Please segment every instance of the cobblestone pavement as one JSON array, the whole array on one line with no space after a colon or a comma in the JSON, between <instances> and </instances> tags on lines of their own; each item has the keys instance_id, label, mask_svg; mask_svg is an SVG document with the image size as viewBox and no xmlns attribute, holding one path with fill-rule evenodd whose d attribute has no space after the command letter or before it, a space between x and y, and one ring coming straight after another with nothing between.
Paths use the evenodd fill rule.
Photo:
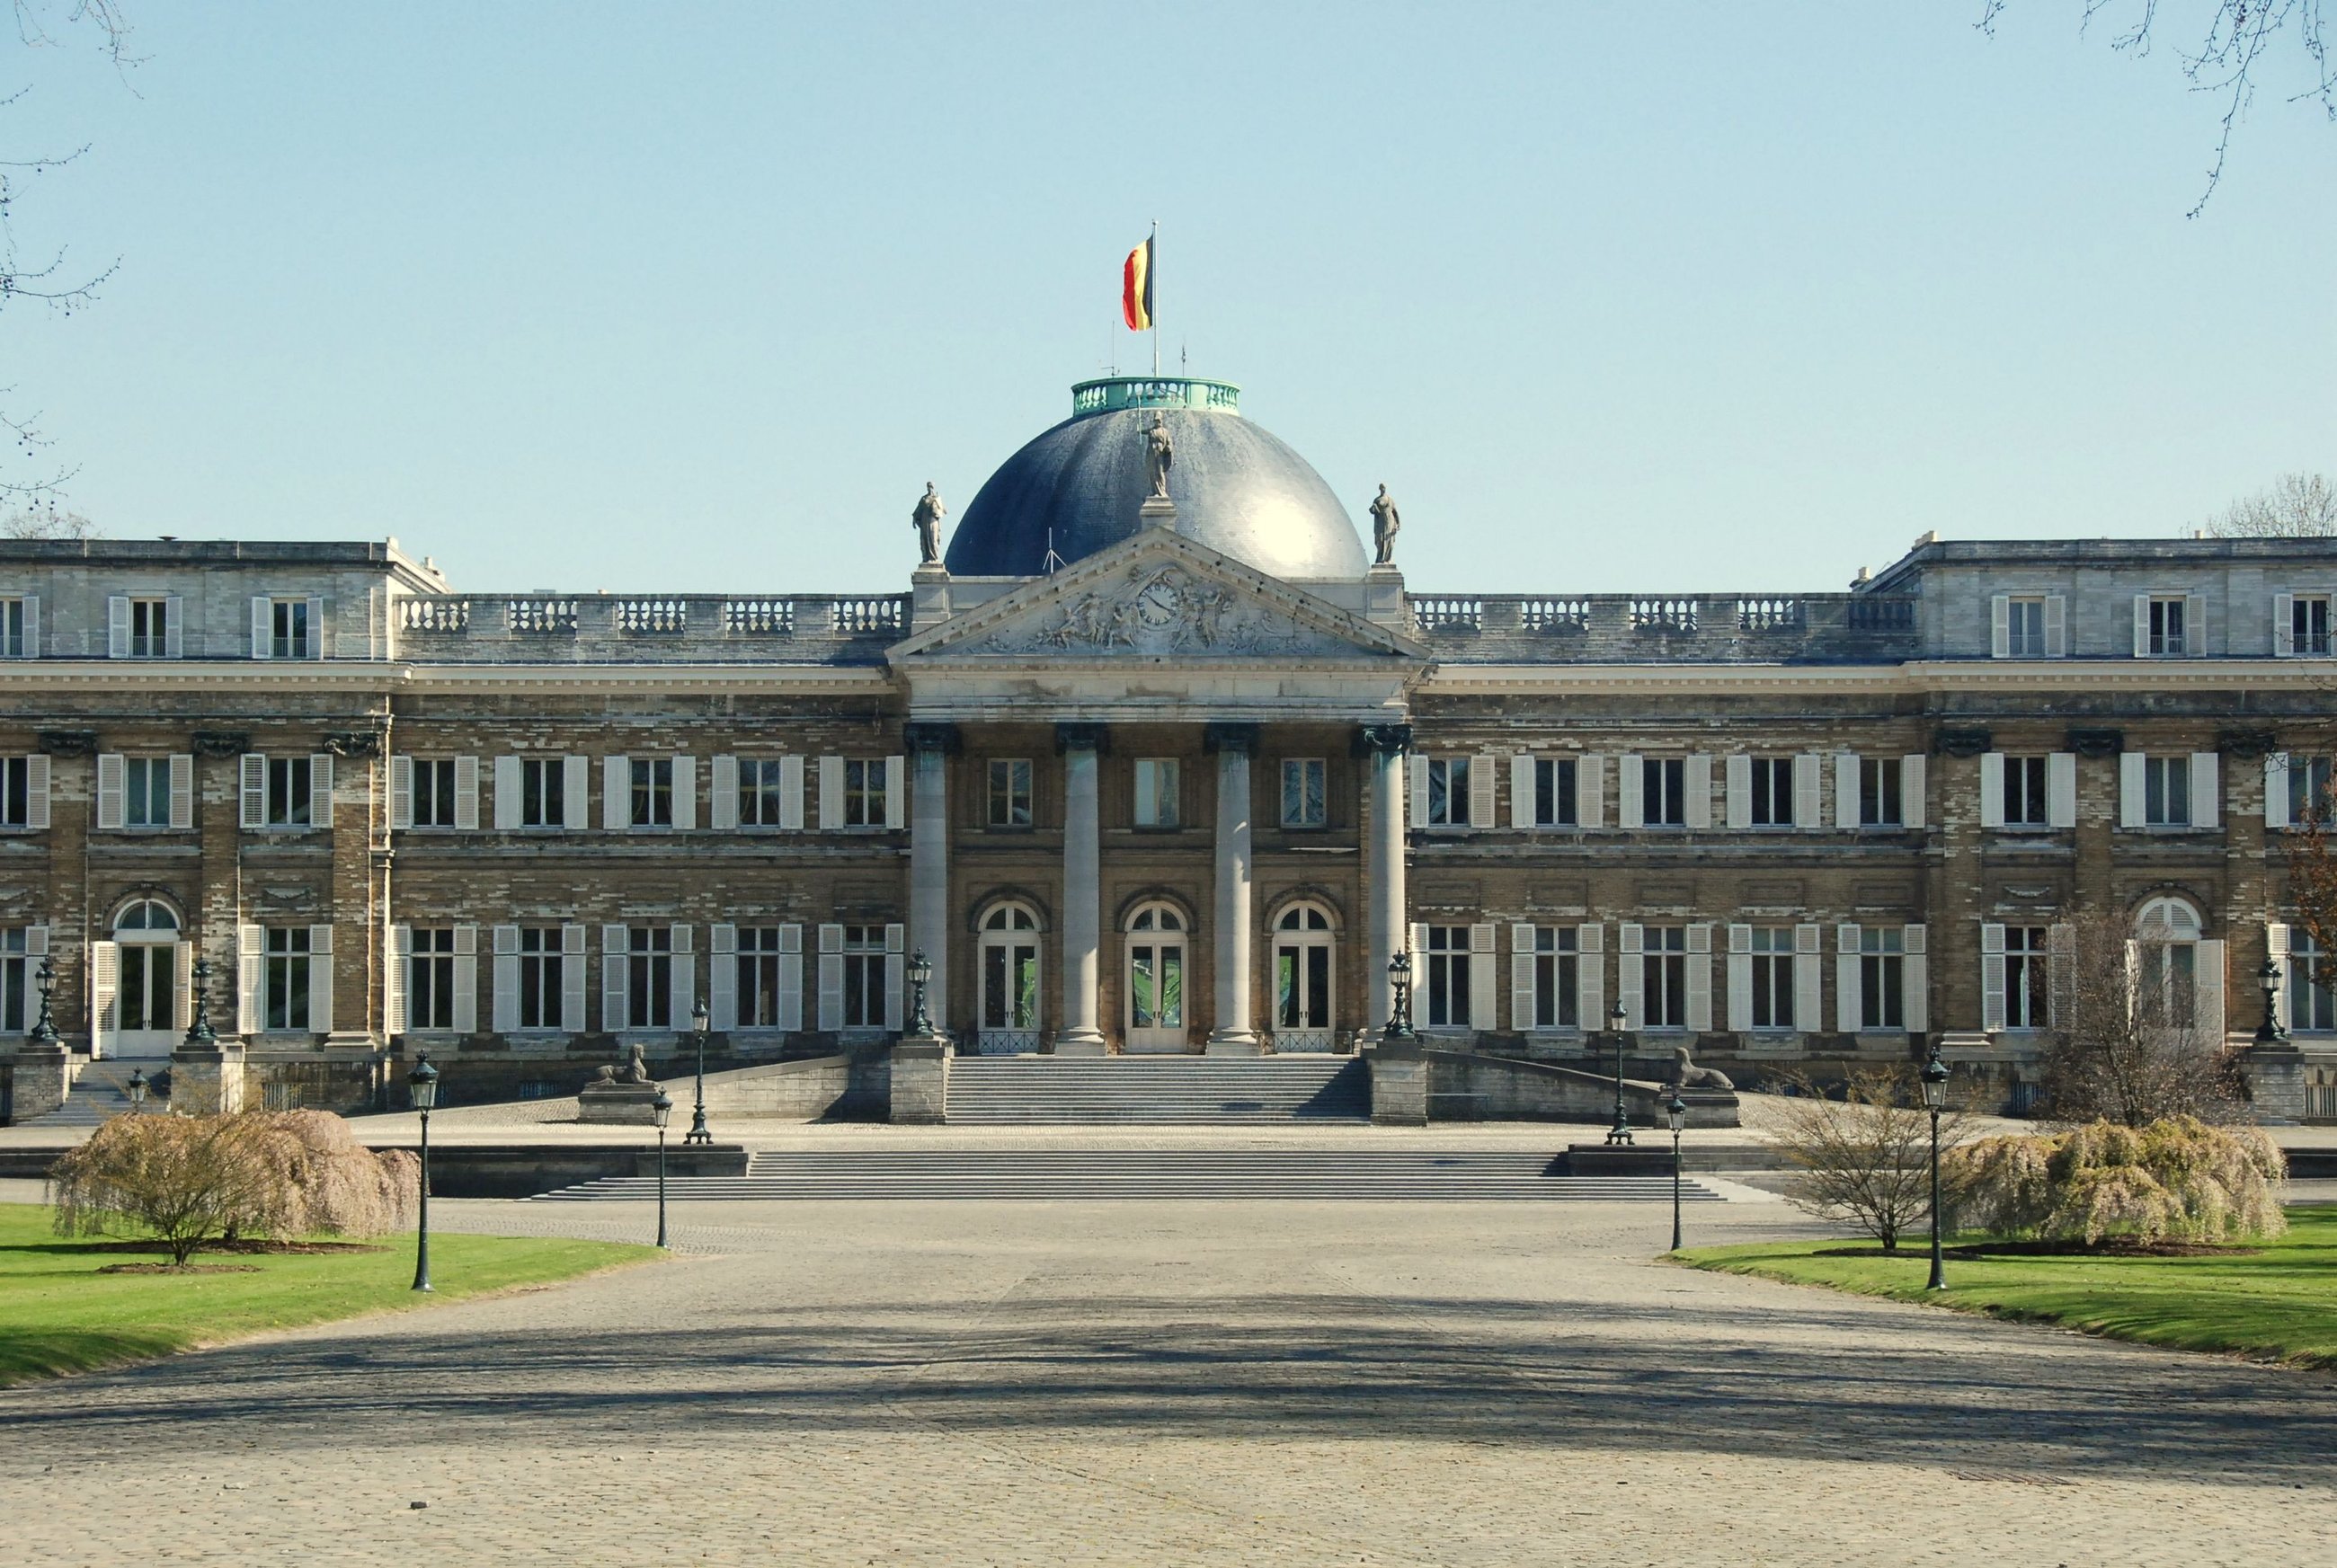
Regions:
<instances>
[{"instance_id":1,"label":"cobblestone pavement","mask_svg":"<svg viewBox=\"0 0 2337 1568\"><path fill-rule=\"evenodd\" d=\"M112 1374L0 1393L0 1558L9 1563L1022 1564L2321 1563L2337 1537L2337 1379L1679 1270L1649 1261L1667 1213L1589 1204L700 1204L679 1212L680 1256L558 1288L287 1334ZM639 1206L441 1203L449 1228L644 1237L652 1218ZM1775 1203L1699 1209L1703 1239L1749 1239L1796 1222Z\"/></svg>"}]
</instances>

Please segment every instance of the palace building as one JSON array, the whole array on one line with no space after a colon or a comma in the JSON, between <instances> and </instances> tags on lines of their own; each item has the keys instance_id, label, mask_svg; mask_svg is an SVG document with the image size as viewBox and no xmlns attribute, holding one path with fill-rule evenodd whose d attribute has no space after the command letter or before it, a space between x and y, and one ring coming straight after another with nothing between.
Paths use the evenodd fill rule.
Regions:
<instances>
[{"instance_id":1,"label":"palace building","mask_svg":"<svg viewBox=\"0 0 2337 1568\"><path fill-rule=\"evenodd\" d=\"M1389 1020L1392 959L1410 955L1413 1021L1435 1052L1588 1066L1618 1018L1648 1075L1681 1046L1738 1079L1905 1057L1936 1040L2019 1109L2063 994L2077 922L2115 920L2134 933L2144 982L2213 1037L2254 1037L2269 958L2287 1040L2248 1047L2261 1113L2337 1119L2337 1010L2286 900L2286 831L2329 782L2337 541L1923 541L1841 593L1413 593L1304 458L1241 414L1233 385L1179 376L1081 383L1070 416L1005 461L903 593L651 595L464 591L390 543L0 542L0 1074L19 1118L48 1108L81 1063L177 1055L183 1103L380 1105L416 1048L445 1068L450 1095L565 1094L636 1042L670 1059L702 998L723 1061L882 1057L908 1020L910 956L930 963L929 1012L962 1054L1347 1054ZM1168 441L1165 497L1151 495L1155 421ZM57 1047L37 1038L44 965ZM216 1044L191 1050L199 989Z\"/></svg>"}]
</instances>

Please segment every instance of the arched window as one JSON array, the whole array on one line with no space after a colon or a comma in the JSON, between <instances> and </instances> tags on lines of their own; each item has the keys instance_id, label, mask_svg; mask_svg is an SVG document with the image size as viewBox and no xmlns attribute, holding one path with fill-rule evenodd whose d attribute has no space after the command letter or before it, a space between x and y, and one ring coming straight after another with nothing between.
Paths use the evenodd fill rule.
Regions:
<instances>
[{"instance_id":1,"label":"arched window","mask_svg":"<svg viewBox=\"0 0 2337 1568\"><path fill-rule=\"evenodd\" d=\"M174 911L160 901L152 899L137 899L125 905L116 917L113 928L118 940L175 940L180 923Z\"/></svg>"},{"instance_id":2,"label":"arched window","mask_svg":"<svg viewBox=\"0 0 2337 1568\"><path fill-rule=\"evenodd\" d=\"M1041 1022L1041 951L1036 911L1020 901L1005 901L991 908L978 922L979 979L977 1050L983 1054L1012 1054L1037 1050Z\"/></svg>"},{"instance_id":3,"label":"arched window","mask_svg":"<svg viewBox=\"0 0 2337 1568\"><path fill-rule=\"evenodd\" d=\"M167 1052L176 1042L177 1031L185 1027L192 946L181 940L181 920L173 908L158 899L140 896L126 902L115 914L109 940L92 943L91 975L93 1008L98 1022L99 1055L153 1055Z\"/></svg>"},{"instance_id":4,"label":"arched window","mask_svg":"<svg viewBox=\"0 0 2337 1568\"><path fill-rule=\"evenodd\" d=\"M1177 1052L1188 1047L1185 1001L1186 923L1180 911L1167 902L1152 901L1138 906L1127 924L1126 1049L1138 1052Z\"/></svg>"},{"instance_id":5,"label":"arched window","mask_svg":"<svg viewBox=\"0 0 2337 1568\"><path fill-rule=\"evenodd\" d=\"M2137 915L2133 952L2137 1006L2143 1021L2163 1028L2188 1028L2201 1024L2210 1011L2221 1015L2221 943L2202 943L2203 924L2196 908L2179 897L2165 896L2150 899ZM2203 973L2203 954L2209 947L2217 970L2211 977ZM2202 981L2211 981L2215 1000L2209 1003Z\"/></svg>"},{"instance_id":6,"label":"arched window","mask_svg":"<svg viewBox=\"0 0 2337 1568\"><path fill-rule=\"evenodd\" d=\"M1292 905L1277 917L1273 936L1274 1047L1277 1053L1326 1051L1335 1047L1334 1000L1335 939L1328 912L1319 904L1307 901Z\"/></svg>"}]
</instances>

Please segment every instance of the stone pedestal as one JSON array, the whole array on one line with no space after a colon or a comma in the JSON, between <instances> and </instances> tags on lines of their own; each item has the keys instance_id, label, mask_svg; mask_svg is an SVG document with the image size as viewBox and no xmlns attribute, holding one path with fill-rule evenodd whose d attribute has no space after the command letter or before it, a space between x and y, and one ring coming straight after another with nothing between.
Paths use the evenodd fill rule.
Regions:
<instances>
[{"instance_id":1,"label":"stone pedestal","mask_svg":"<svg viewBox=\"0 0 2337 1568\"><path fill-rule=\"evenodd\" d=\"M1364 617L1372 623L1407 633L1412 629L1405 595L1405 580L1400 570L1392 564L1372 566L1364 578Z\"/></svg>"},{"instance_id":2,"label":"stone pedestal","mask_svg":"<svg viewBox=\"0 0 2337 1568\"><path fill-rule=\"evenodd\" d=\"M653 1083L611 1082L590 1084L579 1092L580 1112L578 1121L585 1124L655 1126L654 1102L662 1091L660 1085Z\"/></svg>"},{"instance_id":3,"label":"stone pedestal","mask_svg":"<svg viewBox=\"0 0 2337 1568\"><path fill-rule=\"evenodd\" d=\"M907 1125L940 1125L946 1121L948 1072L953 1050L949 1041L940 1035L905 1036L893 1046L890 1057L890 1122Z\"/></svg>"},{"instance_id":4,"label":"stone pedestal","mask_svg":"<svg viewBox=\"0 0 2337 1568\"><path fill-rule=\"evenodd\" d=\"M54 1110L64 1104L70 1083L69 1053L62 1045L38 1045L26 1040L1 1057L11 1069L10 1114L12 1122L18 1124Z\"/></svg>"},{"instance_id":5,"label":"stone pedestal","mask_svg":"<svg viewBox=\"0 0 2337 1568\"><path fill-rule=\"evenodd\" d=\"M1375 1124L1392 1125L1424 1125L1427 1120L1430 1065L1415 1042L1382 1041L1363 1050L1371 1085L1371 1115Z\"/></svg>"},{"instance_id":6,"label":"stone pedestal","mask_svg":"<svg viewBox=\"0 0 2337 1568\"><path fill-rule=\"evenodd\" d=\"M2303 1051L2290 1041L2264 1044L2250 1042L2241 1057L2241 1067L2247 1086L2252 1111L2259 1123L2294 1123L2302 1120L2305 1113L2305 1059Z\"/></svg>"},{"instance_id":7,"label":"stone pedestal","mask_svg":"<svg viewBox=\"0 0 2337 1568\"><path fill-rule=\"evenodd\" d=\"M172 1051L171 1108L174 1114L200 1115L234 1114L245 1109L244 1076L245 1048L239 1041L222 1040L209 1046L181 1045Z\"/></svg>"},{"instance_id":8,"label":"stone pedestal","mask_svg":"<svg viewBox=\"0 0 2337 1568\"><path fill-rule=\"evenodd\" d=\"M938 563L921 565L912 571L911 633L920 633L948 619L952 616L950 574Z\"/></svg>"},{"instance_id":9,"label":"stone pedestal","mask_svg":"<svg viewBox=\"0 0 2337 1568\"><path fill-rule=\"evenodd\" d=\"M1155 497L1146 498L1139 509L1139 529L1160 528L1175 529L1178 514L1175 504L1166 497Z\"/></svg>"}]
</instances>

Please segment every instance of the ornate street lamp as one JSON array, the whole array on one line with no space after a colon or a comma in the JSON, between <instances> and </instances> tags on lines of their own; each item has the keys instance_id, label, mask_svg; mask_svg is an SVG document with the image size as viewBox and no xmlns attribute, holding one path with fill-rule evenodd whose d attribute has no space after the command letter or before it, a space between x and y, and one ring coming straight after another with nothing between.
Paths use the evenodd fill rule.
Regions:
<instances>
[{"instance_id":1,"label":"ornate street lamp","mask_svg":"<svg viewBox=\"0 0 2337 1568\"><path fill-rule=\"evenodd\" d=\"M2263 1018L2254 1036L2254 1043L2260 1045L2277 1044L2286 1039L2286 1033L2280 1026L2277 1014L2277 999L2283 979L2281 965L2268 955L2257 974L2264 998Z\"/></svg>"},{"instance_id":2,"label":"ornate street lamp","mask_svg":"<svg viewBox=\"0 0 2337 1568\"><path fill-rule=\"evenodd\" d=\"M207 959L199 957L193 964L191 971L191 1024L184 1037L184 1043L193 1047L210 1047L216 1045L216 1036L208 1018L208 982L211 969Z\"/></svg>"},{"instance_id":3,"label":"ornate street lamp","mask_svg":"<svg viewBox=\"0 0 2337 1568\"><path fill-rule=\"evenodd\" d=\"M39 993L39 1009L36 1022L30 1037L31 1043L41 1046L54 1046L59 1043L60 1037L54 1026L53 1012L53 997L57 978L53 960L45 955L36 972L36 982Z\"/></svg>"},{"instance_id":4,"label":"ornate street lamp","mask_svg":"<svg viewBox=\"0 0 2337 1568\"><path fill-rule=\"evenodd\" d=\"M1408 1040L1415 1037L1412 1018L1411 991L1412 988L1412 959L1408 950L1399 950L1391 959L1388 965L1392 991L1392 1004L1390 1016L1382 1037L1387 1041Z\"/></svg>"},{"instance_id":5,"label":"ornate street lamp","mask_svg":"<svg viewBox=\"0 0 2337 1568\"><path fill-rule=\"evenodd\" d=\"M125 1091L131 1103L131 1115L135 1115L141 1114L149 1091L149 1083L142 1069L134 1067L132 1073L124 1085Z\"/></svg>"},{"instance_id":6,"label":"ornate street lamp","mask_svg":"<svg viewBox=\"0 0 2337 1568\"><path fill-rule=\"evenodd\" d=\"M934 969L922 947L912 955L907 967L907 976L911 988L912 1005L907 1031L911 1037L927 1037L934 1032L928 1008L928 989Z\"/></svg>"},{"instance_id":7,"label":"ornate street lamp","mask_svg":"<svg viewBox=\"0 0 2337 1568\"><path fill-rule=\"evenodd\" d=\"M438 1086L439 1072L428 1063L426 1053L418 1053L415 1067L407 1076L412 1105L420 1115L420 1198L418 1214L416 1267L412 1290L425 1292L431 1291L428 1252L428 1207L429 1189L427 1131L430 1113L434 1107Z\"/></svg>"},{"instance_id":8,"label":"ornate street lamp","mask_svg":"<svg viewBox=\"0 0 2337 1568\"><path fill-rule=\"evenodd\" d=\"M1926 1290L1945 1290L1942 1262L1939 1134L1940 1120L1951 1071L1941 1057L1939 1042L1933 1041L1921 1073L1922 1096L1930 1115L1931 1130L1930 1208L1931 1212L1931 1263Z\"/></svg>"},{"instance_id":9,"label":"ornate street lamp","mask_svg":"<svg viewBox=\"0 0 2337 1568\"><path fill-rule=\"evenodd\" d=\"M1681 1204L1682 1184L1681 1164L1681 1137L1688 1107L1680 1095L1678 1086L1675 1086L1669 1097L1663 1106L1671 1135L1674 1157L1671 1251L1677 1252L1682 1245Z\"/></svg>"},{"instance_id":10,"label":"ornate street lamp","mask_svg":"<svg viewBox=\"0 0 2337 1568\"><path fill-rule=\"evenodd\" d=\"M713 1139L708 1124L704 1094L705 1059L709 1033L709 1011L705 998L699 998L692 1013L697 1050L696 1089L692 1125L684 1140L685 1144L710 1144Z\"/></svg>"},{"instance_id":11,"label":"ornate street lamp","mask_svg":"<svg viewBox=\"0 0 2337 1568\"><path fill-rule=\"evenodd\" d=\"M671 1098L660 1088L651 1105L655 1125L658 1133L659 1155L658 1164L658 1223L656 1245L660 1248L668 1248L666 1135L673 1105Z\"/></svg>"},{"instance_id":12,"label":"ornate street lamp","mask_svg":"<svg viewBox=\"0 0 2337 1568\"><path fill-rule=\"evenodd\" d=\"M1610 1007L1609 1020L1615 1045L1613 1121L1604 1139L1608 1146L1629 1146L1636 1143L1626 1112L1624 1076L1625 1027L1626 1016L1619 996Z\"/></svg>"}]
</instances>

